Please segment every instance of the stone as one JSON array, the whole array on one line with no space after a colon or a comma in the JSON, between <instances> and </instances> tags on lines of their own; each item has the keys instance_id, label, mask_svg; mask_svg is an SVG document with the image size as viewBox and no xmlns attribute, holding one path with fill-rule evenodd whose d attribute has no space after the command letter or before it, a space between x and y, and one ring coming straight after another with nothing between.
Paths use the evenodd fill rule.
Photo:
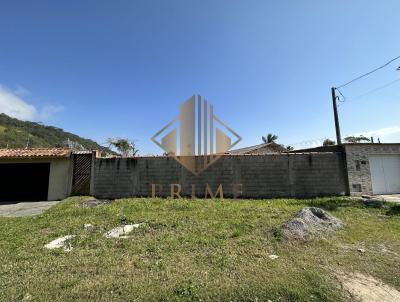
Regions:
<instances>
[{"instance_id":1,"label":"stone","mask_svg":"<svg viewBox=\"0 0 400 302\"><path fill-rule=\"evenodd\" d=\"M62 248L63 250L67 252L72 250L72 247L70 243L70 240L74 238L77 235L65 235L67 236L60 237L56 239L45 245L45 248L50 249L55 249Z\"/></svg>"},{"instance_id":2,"label":"stone","mask_svg":"<svg viewBox=\"0 0 400 302\"><path fill-rule=\"evenodd\" d=\"M84 224L84 229L87 231L92 231L94 228L95 227L91 224Z\"/></svg>"},{"instance_id":3,"label":"stone","mask_svg":"<svg viewBox=\"0 0 400 302\"><path fill-rule=\"evenodd\" d=\"M288 238L296 239L305 240L311 239L317 237L321 237L325 235L333 232L343 228L344 224L342 221L332 216L328 213L322 209L314 207L307 207L300 210L294 218L285 223L282 227L282 231L284 235Z\"/></svg>"},{"instance_id":4,"label":"stone","mask_svg":"<svg viewBox=\"0 0 400 302\"><path fill-rule=\"evenodd\" d=\"M272 254L268 256L270 259L274 260L279 258L279 256Z\"/></svg>"},{"instance_id":5,"label":"stone","mask_svg":"<svg viewBox=\"0 0 400 302\"><path fill-rule=\"evenodd\" d=\"M112 202L112 200L104 199L91 199L89 200L83 201L81 204L82 207L93 207L110 203Z\"/></svg>"},{"instance_id":6,"label":"stone","mask_svg":"<svg viewBox=\"0 0 400 302\"><path fill-rule=\"evenodd\" d=\"M362 248L358 248L357 251L361 253L365 253L366 250Z\"/></svg>"},{"instance_id":7,"label":"stone","mask_svg":"<svg viewBox=\"0 0 400 302\"><path fill-rule=\"evenodd\" d=\"M137 224L126 225L118 227L117 227L104 234L105 237L108 238L127 238L127 236L125 236L133 231L133 230L138 228L144 225L144 223L139 223Z\"/></svg>"}]
</instances>

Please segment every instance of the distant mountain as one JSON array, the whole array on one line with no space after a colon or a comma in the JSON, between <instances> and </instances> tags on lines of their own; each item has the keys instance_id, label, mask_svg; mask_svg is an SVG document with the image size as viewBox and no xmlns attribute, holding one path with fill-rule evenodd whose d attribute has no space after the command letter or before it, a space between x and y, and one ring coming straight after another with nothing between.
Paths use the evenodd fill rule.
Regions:
<instances>
[{"instance_id":1,"label":"distant mountain","mask_svg":"<svg viewBox=\"0 0 400 302\"><path fill-rule=\"evenodd\" d=\"M71 147L80 150L100 150L106 153L116 154L108 148L101 146L93 140L83 138L77 135L67 132L59 128L51 126L47 126L34 122L23 121L10 117L2 113L0 115L0 148L22 148L29 147L33 148L44 147Z\"/></svg>"}]
</instances>

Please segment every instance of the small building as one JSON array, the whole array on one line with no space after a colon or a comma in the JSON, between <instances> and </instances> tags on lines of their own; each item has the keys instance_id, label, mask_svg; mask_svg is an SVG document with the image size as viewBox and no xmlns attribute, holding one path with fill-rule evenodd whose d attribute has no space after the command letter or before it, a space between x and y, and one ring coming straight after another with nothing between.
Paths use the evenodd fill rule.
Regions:
<instances>
[{"instance_id":1,"label":"small building","mask_svg":"<svg viewBox=\"0 0 400 302\"><path fill-rule=\"evenodd\" d=\"M345 165L347 174L349 191L350 195L373 195L396 194L400 194L400 143L346 143L346 144L291 151L291 153L314 152L342 152L345 156Z\"/></svg>"},{"instance_id":2,"label":"small building","mask_svg":"<svg viewBox=\"0 0 400 302\"><path fill-rule=\"evenodd\" d=\"M39 148L37 149L0 149L0 201L19 201L56 200L63 199L70 195L71 191L72 175L73 166L72 159L72 149Z\"/></svg>"},{"instance_id":3,"label":"small building","mask_svg":"<svg viewBox=\"0 0 400 302\"><path fill-rule=\"evenodd\" d=\"M358 195L367 194L371 195L392 194L400 194L400 143L362 143L360 144L344 144L343 147L345 151L350 195Z\"/></svg>"},{"instance_id":4,"label":"small building","mask_svg":"<svg viewBox=\"0 0 400 302\"><path fill-rule=\"evenodd\" d=\"M269 142L271 143L265 143L257 145L242 148L234 150L228 151L224 154L229 155L260 155L269 154L280 153L288 151L288 150L281 145L274 142Z\"/></svg>"}]
</instances>

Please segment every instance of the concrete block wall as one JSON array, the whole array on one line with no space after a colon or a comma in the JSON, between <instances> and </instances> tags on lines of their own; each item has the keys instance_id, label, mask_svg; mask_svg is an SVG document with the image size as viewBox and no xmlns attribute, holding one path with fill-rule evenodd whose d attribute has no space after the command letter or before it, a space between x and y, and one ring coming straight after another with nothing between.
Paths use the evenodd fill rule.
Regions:
<instances>
[{"instance_id":1,"label":"concrete block wall","mask_svg":"<svg viewBox=\"0 0 400 302\"><path fill-rule=\"evenodd\" d=\"M344 147L346 155L346 161L347 165L349 186L351 195L358 196L365 194L372 195L373 193L369 159L369 155L400 154L400 144L346 144ZM357 161L359 165L357 169ZM360 186L362 190L359 190Z\"/></svg>"},{"instance_id":2,"label":"concrete block wall","mask_svg":"<svg viewBox=\"0 0 400 302\"><path fill-rule=\"evenodd\" d=\"M241 184L242 198L299 197L304 197L330 195L343 195L348 193L344 154L340 153L247 155L230 155L224 156L198 176L192 174L172 158L164 157L114 158L109 159L99 158L95 160L93 172L93 195L99 198L117 198L137 196L151 196L151 184L161 185L162 189L157 185L157 196L170 197L170 184L180 184L182 189L181 196L192 196L192 185L195 185L195 193L197 197L204 197L206 185L209 185L214 194L220 184L222 185L224 197L229 198L234 196L234 185Z\"/></svg>"}]
</instances>

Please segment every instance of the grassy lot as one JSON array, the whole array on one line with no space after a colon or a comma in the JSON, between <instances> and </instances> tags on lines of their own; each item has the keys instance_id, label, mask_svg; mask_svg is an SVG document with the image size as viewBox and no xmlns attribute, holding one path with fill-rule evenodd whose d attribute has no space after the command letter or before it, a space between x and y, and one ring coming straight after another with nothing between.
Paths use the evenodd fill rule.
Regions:
<instances>
[{"instance_id":1,"label":"grassy lot","mask_svg":"<svg viewBox=\"0 0 400 302\"><path fill-rule=\"evenodd\" d=\"M365 207L358 201L345 198L326 198L307 200L284 199L274 200L227 200L223 201L201 200L125 199L92 208L84 208L79 204L86 198L81 197L67 199L40 216L20 218L0 218L0 301L19 301L24 298L33 301L84 301L89 300L116 301L269 301L347 301L347 298L333 272L360 272L372 276L400 290L400 207L392 205L379 209ZM347 227L329 238L305 242L289 241L282 237L279 226L303 207L311 205L322 207L346 223ZM134 231L130 239L108 239L102 235L104 231L127 222L139 223L146 222L147 226ZM72 242L74 249L70 252L47 250L42 247L58 236L76 234ZM92 231L84 231L83 223L92 223L96 228ZM279 259L271 260L269 254L279 255ZM360 253L357 248L364 248L366 253Z\"/></svg>"}]
</instances>

